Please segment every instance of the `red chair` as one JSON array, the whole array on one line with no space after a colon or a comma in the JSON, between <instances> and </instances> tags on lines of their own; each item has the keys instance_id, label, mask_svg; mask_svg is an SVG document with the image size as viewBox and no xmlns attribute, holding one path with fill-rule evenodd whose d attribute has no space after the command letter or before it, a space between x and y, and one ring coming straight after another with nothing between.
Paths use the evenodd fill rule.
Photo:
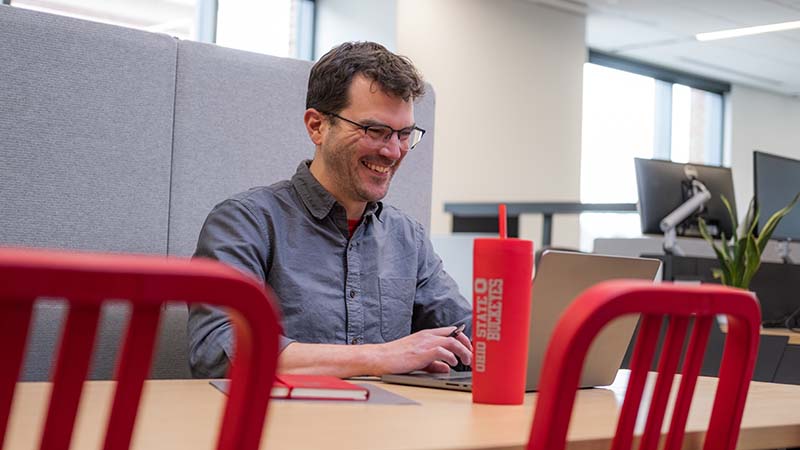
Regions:
<instances>
[{"instance_id":1,"label":"red chair","mask_svg":"<svg viewBox=\"0 0 800 450\"><path fill-rule=\"evenodd\" d=\"M600 330L615 317L631 314L641 314L640 326L631 362L631 373L611 449L617 450L631 449L634 428L648 371L651 365L663 318L667 317L669 322L658 366L658 373L640 445L641 450L657 449L668 399L690 322L694 322L681 371L682 375L664 448L670 450L681 448L689 409L710 330L716 314L725 314L728 318L728 332L719 374L718 386L704 445L705 450L731 450L735 448L749 384L754 368L759 342L760 310L758 302L748 292L714 285L693 286L618 280L601 283L582 293L562 315L553 333L546 355L528 448L539 450L559 450L565 448L567 431L583 364L589 346Z\"/></svg>"},{"instance_id":2,"label":"red chair","mask_svg":"<svg viewBox=\"0 0 800 450\"><path fill-rule=\"evenodd\" d=\"M229 395L217 445L218 449L257 449L266 417L270 391L275 375L278 353L279 319L271 297L257 281L217 262L148 256L89 254L23 249L0 249L0 340L5 348L0 374L0 446L4 439L15 385L19 375L35 299L42 296L66 298L70 305L52 378L53 386L40 449L68 449L98 323L101 305L108 299L125 299L131 303L131 317L118 360L115 378L118 382L105 435L104 449L128 449L144 380L149 372L162 304L166 301L202 302L228 307L235 331L236 341L236 357L230 372L231 382Z\"/></svg>"}]
</instances>

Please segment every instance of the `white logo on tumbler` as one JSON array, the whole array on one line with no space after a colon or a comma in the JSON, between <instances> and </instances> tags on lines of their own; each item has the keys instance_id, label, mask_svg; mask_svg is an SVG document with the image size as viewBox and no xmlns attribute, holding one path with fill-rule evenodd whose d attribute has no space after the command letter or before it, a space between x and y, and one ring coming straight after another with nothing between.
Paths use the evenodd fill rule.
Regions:
<instances>
[{"instance_id":1,"label":"white logo on tumbler","mask_svg":"<svg viewBox=\"0 0 800 450\"><path fill-rule=\"evenodd\" d=\"M474 371L481 372L485 372L485 359L486 343L483 341L479 341L475 343L475 360L472 367Z\"/></svg>"},{"instance_id":2,"label":"white logo on tumbler","mask_svg":"<svg viewBox=\"0 0 800 450\"><path fill-rule=\"evenodd\" d=\"M503 279L492 279L476 278L473 287L475 302L476 313L475 334L477 338L489 341L500 341L501 337L502 310L503 292ZM473 369L479 372L485 371L485 342L478 341L476 344L476 354Z\"/></svg>"}]
</instances>

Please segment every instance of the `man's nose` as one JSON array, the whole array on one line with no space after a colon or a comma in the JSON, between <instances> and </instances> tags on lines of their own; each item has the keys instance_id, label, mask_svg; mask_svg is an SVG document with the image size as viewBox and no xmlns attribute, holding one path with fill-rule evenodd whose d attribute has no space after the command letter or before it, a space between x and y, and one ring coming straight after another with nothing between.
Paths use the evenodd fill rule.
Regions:
<instances>
[{"instance_id":1,"label":"man's nose","mask_svg":"<svg viewBox=\"0 0 800 450\"><path fill-rule=\"evenodd\" d=\"M381 149L381 155L394 159L399 159L402 154L402 144L400 140L397 132L394 132L390 135L388 140L384 141L383 145Z\"/></svg>"}]
</instances>

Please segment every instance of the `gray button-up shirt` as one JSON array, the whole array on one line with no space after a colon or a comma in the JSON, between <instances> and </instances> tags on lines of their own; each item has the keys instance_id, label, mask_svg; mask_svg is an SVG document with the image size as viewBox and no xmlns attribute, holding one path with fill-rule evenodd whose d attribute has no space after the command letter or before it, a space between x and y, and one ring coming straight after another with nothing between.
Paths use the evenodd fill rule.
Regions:
<instances>
[{"instance_id":1,"label":"gray button-up shirt","mask_svg":"<svg viewBox=\"0 0 800 450\"><path fill-rule=\"evenodd\" d=\"M281 350L291 342L349 344L389 342L423 329L465 323L471 336L471 304L460 294L454 281L444 270L421 224L394 207L377 202L368 204L360 224L349 238L346 211L319 183L309 171L309 160L301 163L292 179L241 193L219 204L211 211L201 231L195 256L215 259L256 275L273 289L279 299L285 336L281 338ZM194 375L200 377L222 377L233 350L233 335L230 322L223 311L209 306L197 305L191 308L188 326L190 342L190 361Z\"/></svg>"}]
</instances>

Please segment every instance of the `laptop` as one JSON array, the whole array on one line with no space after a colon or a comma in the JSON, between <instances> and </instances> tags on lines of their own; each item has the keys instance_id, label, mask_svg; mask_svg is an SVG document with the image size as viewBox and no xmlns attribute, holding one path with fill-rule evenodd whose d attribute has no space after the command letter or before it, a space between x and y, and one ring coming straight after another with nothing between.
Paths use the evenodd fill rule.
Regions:
<instances>
[{"instance_id":1,"label":"laptop","mask_svg":"<svg viewBox=\"0 0 800 450\"><path fill-rule=\"evenodd\" d=\"M587 288L602 281L621 278L651 280L660 280L661 261L655 259L626 257L556 251L545 251L542 255L536 271L532 292L526 391L536 391L538 384L545 352L557 320L574 298ZM632 337L638 320L637 316L617 318L601 331L589 349L580 381L580 387L606 386L612 384ZM471 391L471 372L452 372L448 374L433 374L425 372L385 375L381 378L382 382L466 391Z\"/></svg>"}]
</instances>

